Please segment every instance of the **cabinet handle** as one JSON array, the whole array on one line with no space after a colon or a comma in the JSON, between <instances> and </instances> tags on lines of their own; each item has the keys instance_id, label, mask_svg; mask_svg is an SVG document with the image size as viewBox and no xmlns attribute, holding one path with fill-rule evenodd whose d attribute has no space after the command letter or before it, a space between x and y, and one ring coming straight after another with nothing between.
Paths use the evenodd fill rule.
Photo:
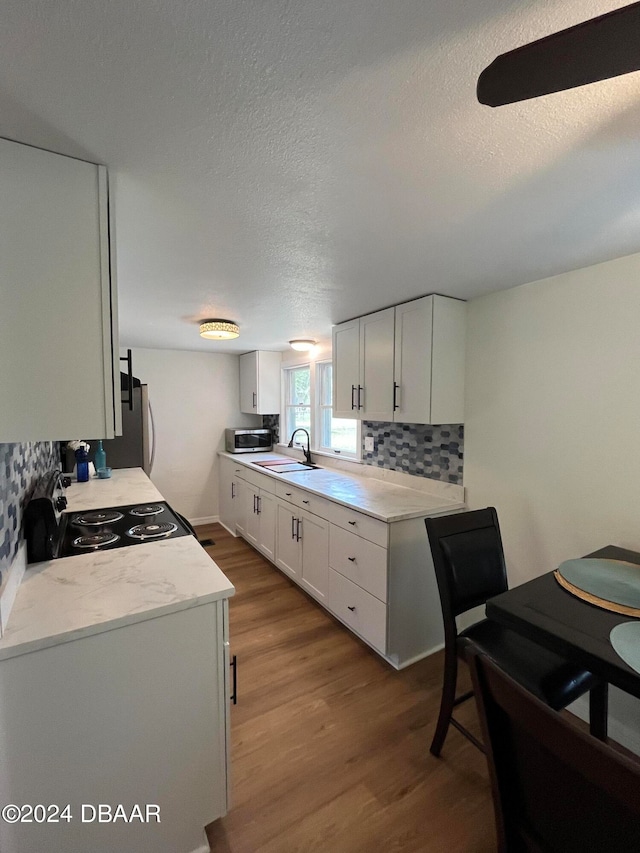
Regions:
<instances>
[{"instance_id":1,"label":"cabinet handle","mask_svg":"<svg viewBox=\"0 0 640 853\"><path fill-rule=\"evenodd\" d=\"M235 498L235 488L234 490L235 485L232 481L231 486L231 495L232 499Z\"/></svg>"},{"instance_id":2,"label":"cabinet handle","mask_svg":"<svg viewBox=\"0 0 640 853\"><path fill-rule=\"evenodd\" d=\"M128 398L127 401L129 411L133 411L134 408L133 391L132 355L132 350L127 348L127 355L118 359L121 361L127 361L127 394Z\"/></svg>"},{"instance_id":3,"label":"cabinet handle","mask_svg":"<svg viewBox=\"0 0 640 853\"><path fill-rule=\"evenodd\" d=\"M252 392L253 404L253 408L256 408L257 404L257 392Z\"/></svg>"},{"instance_id":4,"label":"cabinet handle","mask_svg":"<svg viewBox=\"0 0 640 853\"><path fill-rule=\"evenodd\" d=\"M287 497L292 495L292 493L285 493L285 494Z\"/></svg>"},{"instance_id":5,"label":"cabinet handle","mask_svg":"<svg viewBox=\"0 0 640 853\"><path fill-rule=\"evenodd\" d=\"M310 501L308 500L303 500L302 502L305 504L309 505L310 503Z\"/></svg>"},{"instance_id":6,"label":"cabinet handle","mask_svg":"<svg viewBox=\"0 0 640 853\"><path fill-rule=\"evenodd\" d=\"M351 408L352 410L356 409L356 405L354 401L354 395L356 390L356 386L352 384L351 389Z\"/></svg>"},{"instance_id":7,"label":"cabinet handle","mask_svg":"<svg viewBox=\"0 0 640 853\"><path fill-rule=\"evenodd\" d=\"M296 519L297 528L296 531L296 541L300 541L301 537L300 533L301 527L301 519Z\"/></svg>"},{"instance_id":8,"label":"cabinet handle","mask_svg":"<svg viewBox=\"0 0 640 853\"><path fill-rule=\"evenodd\" d=\"M358 410L365 407L364 406L361 402L361 392L365 392L363 391L365 390L363 386L358 385L358 407L357 405Z\"/></svg>"},{"instance_id":9,"label":"cabinet handle","mask_svg":"<svg viewBox=\"0 0 640 853\"><path fill-rule=\"evenodd\" d=\"M348 557L347 559L352 562L356 562L356 558L354 557Z\"/></svg>"},{"instance_id":10,"label":"cabinet handle","mask_svg":"<svg viewBox=\"0 0 640 853\"><path fill-rule=\"evenodd\" d=\"M353 526L354 526L358 523L355 521L348 521L349 524Z\"/></svg>"},{"instance_id":11,"label":"cabinet handle","mask_svg":"<svg viewBox=\"0 0 640 853\"><path fill-rule=\"evenodd\" d=\"M295 527L294 527L296 519L292 515L291 520L291 536L292 540L295 539Z\"/></svg>"},{"instance_id":12,"label":"cabinet handle","mask_svg":"<svg viewBox=\"0 0 640 853\"><path fill-rule=\"evenodd\" d=\"M356 608L355 606L347 606L347 609L353 612L357 609Z\"/></svg>"},{"instance_id":13,"label":"cabinet handle","mask_svg":"<svg viewBox=\"0 0 640 853\"><path fill-rule=\"evenodd\" d=\"M259 496L257 496L257 511L256 509L257 514L261 514L261 497Z\"/></svg>"},{"instance_id":14,"label":"cabinet handle","mask_svg":"<svg viewBox=\"0 0 640 853\"><path fill-rule=\"evenodd\" d=\"M232 661L230 663L230 667L232 670L232 693L230 697L231 704L237 705L237 656L233 655Z\"/></svg>"},{"instance_id":15,"label":"cabinet handle","mask_svg":"<svg viewBox=\"0 0 640 853\"><path fill-rule=\"evenodd\" d=\"M399 406L397 402L397 392L399 388L399 386L395 381L393 384L393 411L398 410Z\"/></svg>"}]
</instances>

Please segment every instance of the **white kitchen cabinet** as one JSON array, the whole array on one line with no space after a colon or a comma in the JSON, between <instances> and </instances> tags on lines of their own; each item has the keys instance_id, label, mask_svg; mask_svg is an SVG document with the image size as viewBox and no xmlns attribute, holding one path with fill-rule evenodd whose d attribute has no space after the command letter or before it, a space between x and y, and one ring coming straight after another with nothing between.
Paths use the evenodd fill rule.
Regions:
<instances>
[{"instance_id":1,"label":"white kitchen cabinet","mask_svg":"<svg viewBox=\"0 0 640 853\"><path fill-rule=\"evenodd\" d=\"M280 410L280 394L281 352L253 351L240 356L240 412L263 415L264 414L277 414Z\"/></svg>"},{"instance_id":2,"label":"white kitchen cabinet","mask_svg":"<svg viewBox=\"0 0 640 853\"><path fill-rule=\"evenodd\" d=\"M301 552L299 533L299 512L289 504L278 500L276 509L277 517L277 526L276 557L275 564L278 568L290 577L299 581L300 576Z\"/></svg>"},{"instance_id":3,"label":"white kitchen cabinet","mask_svg":"<svg viewBox=\"0 0 640 853\"><path fill-rule=\"evenodd\" d=\"M333 331L333 360L334 416L382 421L392 420L393 384L394 323L394 309L390 308L335 327Z\"/></svg>"},{"instance_id":4,"label":"white kitchen cabinet","mask_svg":"<svg viewBox=\"0 0 640 853\"><path fill-rule=\"evenodd\" d=\"M329 543L329 523L324 519L309 512L305 512L285 501L279 500L277 506L277 519L276 566L297 582L314 597L322 601L326 599L328 589Z\"/></svg>"},{"instance_id":5,"label":"white kitchen cabinet","mask_svg":"<svg viewBox=\"0 0 640 853\"><path fill-rule=\"evenodd\" d=\"M268 476L246 469L245 478L245 483L241 500L244 507L243 521L245 525L243 530L236 525L236 529L242 534L247 541L259 550L271 561L275 561L276 537L276 509L275 484Z\"/></svg>"},{"instance_id":6,"label":"white kitchen cabinet","mask_svg":"<svg viewBox=\"0 0 640 853\"><path fill-rule=\"evenodd\" d=\"M0 362L6 366L2 378L2 397L6 404L0 407L0 442L13 442L97 437L112 438L121 432L121 418L113 208L108 196L107 172L104 167L0 138L0 278L2 282L2 309L0 313Z\"/></svg>"},{"instance_id":7,"label":"white kitchen cabinet","mask_svg":"<svg viewBox=\"0 0 640 853\"><path fill-rule=\"evenodd\" d=\"M443 423L459 423L463 421L465 332L466 303L446 297L432 295L334 326L333 333L333 416L387 422L438 424Z\"/></svg>"},{"instance_id":8,"label":"white kitchen cabinet","mask_svg":"<svg viewBox=\"0 0 640 853\"><path fill-rule=\"evenodd\" d=\"M443 630L439 596L424 523L425 516L388 522L338 502L331 497L255 470L244 460L237 465L246 481L248 525L242 535L280 569L396 668L400 669L442 648ZM269 555L260 526L265 517L271 519L272 512L255 513L261 495L264 501L268 487L267 501L275 503L275 557ZM442 507L435 512L458 510Z\"/></svg>"},{"instance_id":9,"label":"white kitchen cabinet","mask_svg":"<svg viewBox=\"0 0 640 853\"><path fill-rule=\"evenodd\" d=\"M245 482L241 477L243 468L227 457L219 457L219 520L224 527L235 536L237 531L243 533L246 525L246 511Z\"/></svg>"},{"instance_id":10,"label":"white kitchen cabinet","mask_svg":"<svg viewBox=\"0 0 640 853\"><path fill-rule=\"evenodd\" d=\"M219 600L26 653L0 661L0 729L7 734L0 745L0 799L3 803L68 805L72 820L53 823L0 823L0 849L5 853L32 853L37 850L136 853L201 853L208 848L204 827L227 813L229 804L229 707L228 602ZM82 804L123 804L129 813L134 804L159 806L159 821L124 823L82 822Z\"/></svg>"},{"instance_id":11,"label":"white kitchen cabinet","mask_svg":"<svg viewBox=\"0 0 640 853\"><path fill-rule=\"evenodd\" d=\"M464 375L466 316L466 302L436 295L425 297L395 307L394 406L393 421L403 423L447 424L464 422Z\"/></svg>"}]
</instances>

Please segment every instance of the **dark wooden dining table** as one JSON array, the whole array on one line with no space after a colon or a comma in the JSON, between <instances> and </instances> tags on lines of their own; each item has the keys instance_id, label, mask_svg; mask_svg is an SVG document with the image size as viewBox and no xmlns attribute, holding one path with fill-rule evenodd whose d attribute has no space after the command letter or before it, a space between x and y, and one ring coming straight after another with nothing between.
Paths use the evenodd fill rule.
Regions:
<instances>
[{"instance_id":1,"label":"dark wooden dining table","mask_svg":"<svg viewBox=\"0 0 640 853\"><path fill-rule=\"evenodd\" d=\"M609 637L612 628L621 623L634 621L633 617L608 611L580 599L561 587L551 571L488 600L486 604L486 616L593 672L607 682L640 699L640 674L625 663L613 649ZM585 556L625 561L640 564L640 553L609 545Z\"/></svg>"}]
</instances>

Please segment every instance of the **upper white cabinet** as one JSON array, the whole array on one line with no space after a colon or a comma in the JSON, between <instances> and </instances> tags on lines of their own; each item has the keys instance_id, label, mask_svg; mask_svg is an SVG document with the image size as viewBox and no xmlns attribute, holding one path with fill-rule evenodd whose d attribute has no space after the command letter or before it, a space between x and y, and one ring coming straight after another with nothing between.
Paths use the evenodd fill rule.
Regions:
<instances>
[{"instance_id":1,"label":"upper white cabinet","mask_svg":"<svg viewBox=\"0 0 640 853\"><path fill-rule=\"evenodd\" d=\"M242 413L263 414L277 414L280 410L280 376L281 352L254 351L240 356L240 409Z\"/></svg>"},{"instance_id":2,"label":"upper white cabinet","mask_svg":"<svg viewBox=\"0 0 640 853\"><path fill-rule=\"evenodd\" d=\"M390 422L435 424L463 422L465 330L466 303L434 294L336 326L333 330L333 405L335 417L352 418Z\"/></svg>"},{"instance_id":3,"label":"upper white cabinet","mask_svg":"<svg viewBox=\"0 0 640 853\"><path fill-rule=\"evenodd\" d=\"M0 408L0 443L94 437L112 438L121 432L121 416L114 247L110 240L107 170L103 167L0 138L0 276L3 308L0 312L0 362L3 366L1 390L4 403Z\"/></svg>"}]
</instances>

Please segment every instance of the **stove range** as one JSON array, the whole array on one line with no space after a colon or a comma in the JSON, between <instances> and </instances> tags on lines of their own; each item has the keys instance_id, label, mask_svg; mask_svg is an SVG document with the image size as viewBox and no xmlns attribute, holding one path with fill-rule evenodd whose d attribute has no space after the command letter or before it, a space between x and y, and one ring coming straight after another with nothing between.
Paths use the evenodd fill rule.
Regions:
<instances>
[{"instance_id":1,"label":"stove range","mask_svg":"<svg viewBox=\"0 0 640 853\"><path fill-rule=\"evenodd\" d=\"M107 550L148 542L158 541L192 534L181 518L163 501L146 504L138 504L68 513L64 513L61 518L57 557L65 557L83 553Z\"/></svg>"}]
</instances>

